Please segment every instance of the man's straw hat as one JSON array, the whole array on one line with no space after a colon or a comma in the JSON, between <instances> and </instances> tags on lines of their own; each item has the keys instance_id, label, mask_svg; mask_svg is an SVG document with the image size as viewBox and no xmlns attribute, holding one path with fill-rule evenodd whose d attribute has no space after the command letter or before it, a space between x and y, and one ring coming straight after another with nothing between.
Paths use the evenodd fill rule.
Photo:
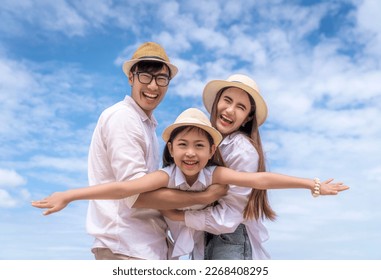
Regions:
<instances>
[{"instance_id":1,"label":"man's straw hat","mask_svg":"<svg viewBox=\"0 0 381 280\"><path fill-rule=\"evenodd\" d=\"M189 108L181 113L177 118L173 124L168 126L163 132L162 137L165 142L168 142L169 138L174 129L184 126L195 126L200 128L204 130L212 136L215 145L218 146L222 139L222 135L214 128L212 126L207 116L203 112L198 109L194 108Z\"/></svg>"},{"instance_id":2,"label":"man's straw hat","mask_svg":"<svg viewBox=\"0 0 381 280\"><path fill-rule=\"evenodd\" d=\"M255 81L249 77L245 75L239 74L234 74L226 80L214 80L209 82L205 87L203 93L203 99L204 105L208 112L211 113L212 107L218 92L223 88L232 87L240 88L246 92L254 99L256 106L256 117L258 125L259 126L264 123L267 117L268 110L265 102L263 98L261 97L259 89Z\"/></svg>"},{"instance_id":3,"label":"man's straw hat","mask_svg":"<svg viewBox=\"0 0 381 280\"><path fill-rule=\"evenodd\" d=\"M152 42L146 42L139 47L132 56L131 60L124 62L123 67L124 72L128 78L131 67L135 64L141 61L156 61L164 63L168 66L171 72L171 79L178 73L178 69L175 65L171 64L167 55L165 51L159 44Z\"/></svg>"}]
</instances>

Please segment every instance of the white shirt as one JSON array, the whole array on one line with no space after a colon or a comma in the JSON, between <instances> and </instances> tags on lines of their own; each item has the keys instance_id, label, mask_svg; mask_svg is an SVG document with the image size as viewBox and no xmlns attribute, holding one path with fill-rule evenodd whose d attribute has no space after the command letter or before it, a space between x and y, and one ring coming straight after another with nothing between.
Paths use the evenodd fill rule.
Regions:
<instances>
[{"instance_id":1,"label":"white shirt","mask_svg":"<svg viewBox=\"0 0 381 280\"><path fill-rule=\"evenodd\" d=\"M149 118L130 96L126 96L124 100L108 108L101 114L94 132L89 152L88 167L89 184L92 185L116 181L123 181L141 177L146 174L157 170L159 162L158 140L155 131L157 123L154 117ZM87 218L87 232L95 238L93 247L108 247L112 252L144 259L167 259L166 233L167 227L162 216L158 211L150 209L129 209L128 204L128 199L120 200L94 200L89 202Z\"/></svg>"},{"instance_id":2,"label":"white shirt","mask_svg":"<svg viewBox=\"0 0 381 280\"><path fill-rule=\"evenodd\" d=\"M231 185L227 195L220 199L218 204L214 207L209 207L203 210L195 211L185 211L185 224L193 229L206 231L216 235L234 232L240 223L245 224L252 248L252 259L270 259L269 255L261 244L268 239L268 233L261 221L251 220L244 220L243 213L248 201L252 189L241 187ZM222 156L227 167L243 172L256 172L258 167L258 162L259 156L256 150L250 142L248 138L242 134L237 132L226 137L219 146Z\"/></svg>"},{"instance_id":3,"label":"white shirt","mask_svg":"<svg viewBox=\"0 0 381 280\"><path fill-rule=\"evenodd\" d=\"M181 256L188 255L191 259L204 260L204 230L200 231L187 227L184 222L170 221L172 220L166 218L166 221L169 227L171 235L174 240L174 246L173 251L170 257L175 259ZM168 188L177 189L184 191L204 191L208 186L212 184L212 176L216 166L212 166L206 167L201 170L195 183L191 186L187 183L183 173L175 164L169 166L161 169L168 174L169 178ZM205 205L194 205L186 209L201 209L205 207Z\"/></svg>"}]
</instances>

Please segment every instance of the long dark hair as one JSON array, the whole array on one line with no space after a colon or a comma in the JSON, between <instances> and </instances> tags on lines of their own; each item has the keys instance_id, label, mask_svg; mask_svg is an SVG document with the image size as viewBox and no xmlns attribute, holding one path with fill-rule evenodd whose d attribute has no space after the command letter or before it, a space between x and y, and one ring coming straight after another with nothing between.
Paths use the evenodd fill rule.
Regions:
<instances>
[{"instance_id":1,"label":"long dark hair","mask_svg":"<svg viewBox=\"0 0 381 280\"><path fill-rule=\"evenodd\" d=\"M173 143L173 142L177 135L184 131L187 133L191 131L196 130L197 132L206 136L210 145L210 150L214 142L213 137L206 131L200 127L188 125L184 125L176 128L171 132L169 139L167 142L164 148L162 162L163 160L163 168L168 166L172 164L174 164L174 160L169 151L168 145L167 144L169 143ZM208 161L206 165L207 166L217 165L217 163L214 158L214 155L213 157L212 156Z\"/></svg>"},{"instance_id":2,"label":"long dark hair","mask_svg":"<svg viewBox=\"0 0 381 280\"><path fill-rule=\"evenodd\" d=\"M276 213L272 209L269 202L268 197L267 190L252 189L248 202L244 210L243 215L245 219L268 219L273 221L276 217ZM260 134L258 128L257 120L255 116L256 110L256 105L254 99L248 94L250 101L251 105L251 109L248 117L248 121L242 126L237 130L241 133L247 136L253 146L257 151L259 156L257 172L265 172L266 170L265 158L262 145ZM214 127L216 127L217 113L217 105L220 99L222 94L227 88L222 88L217 94L211 110L211 122ZM218 148L216 155L220 164L223 164L223 160Z\"/></svg>"}]
</instances>

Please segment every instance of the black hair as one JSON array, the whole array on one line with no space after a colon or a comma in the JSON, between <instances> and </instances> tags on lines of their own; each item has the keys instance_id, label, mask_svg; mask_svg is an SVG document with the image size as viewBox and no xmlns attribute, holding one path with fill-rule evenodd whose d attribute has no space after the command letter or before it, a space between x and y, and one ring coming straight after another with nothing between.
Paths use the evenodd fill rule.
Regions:
<instances>
[{"instance_id":1,"label":"black hair","mask_svg":"<svg viewBox=\"0 0 381 280\"><path fill-rule=\"evenodd\" d=\"M173 143L173 141L178 134L184 131L189 132L193 130L197 130L197 132L202 134L206 136L210 145L210 149L212 148L211 147L214 143L213 137L206 131L200 127L189 125L186 126L181 126L174 129L171 133L169 139L166 144L163 153L163 168L168 166L172 164L174 164L174 160L169 151L169 149L167 143ZM217 164L214 159L214 155L213 157L212 156L208 161L206 165L207 166L217 165Z\"/></svg>"},{"instance_id":2,"label":"black hair","mask_svg":"<svg viewBox=\"0 0 381 280\"><path fill-rule=\"evenodd\" d=\"M170 78L171 76L171 71L169 67L163 62L157 61L148 61L144 60L138 62L132 66L130 71L133 72L137 70L137 71L150 73L154 73L159 71L165 67L167 70L168 68L169 76Z\"/></svg>"}]
</instances>

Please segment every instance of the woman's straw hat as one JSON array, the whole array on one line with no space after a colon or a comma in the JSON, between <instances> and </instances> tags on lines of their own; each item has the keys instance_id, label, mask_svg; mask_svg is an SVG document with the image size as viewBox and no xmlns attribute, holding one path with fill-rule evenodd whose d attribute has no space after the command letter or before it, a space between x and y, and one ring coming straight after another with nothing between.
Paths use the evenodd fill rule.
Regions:
<instances>
[{"instance_id":1,"label":"woman's straw hat","mask_svg":"<svg viewBox=\"0 0 381 280\"><path fill-rule=\"evenodd\" d=\"M268 111L267 106L263 98L261 97L259 89L255 81L249 77L245 75L239 74L234 74L226 80L214 80L209 82L205 87L203 93L203 99L204 105L208 112L211 113L212 107L218 92L223 88L232 87L240 88L246 92L254 99L256 106L256 118L259 127L266 120Z\"/></svg>"},{"instance_id":2,"label":"woman's straw hat","mask_svg":"<svg viewBox=\"0 0 381 280\"><path fill-rule=\"evenodd\" d=\"M131 60L124 62L123 67L124 72L128 78L131 67L135 64L141 61L156 61L164 63L168 66L171 72L171 79L178 73L178 69L175 65L171 64L167 55L165 51L159 44L152 42L146 42L139 47L132 56Z\"/></svg>"},{"instance_id":3,"label":"woman's straw hat","mask_svg":"<svg viewBox=\"0 0 381 280\"><path fill-rule=\"evenodd\" d=\"M189 108L181 113L177 118L173 124L168 126L164 131L162 135L163 140L167 143L170 138L170 136L173 130L179 127L186 126L195 126L200 128L204 130L212 136L215 145L218 146L222 139L222 135L214 128L212 126L207 116L203 112L198 109L194 108Z\"/></svg>"}]
</instances>

